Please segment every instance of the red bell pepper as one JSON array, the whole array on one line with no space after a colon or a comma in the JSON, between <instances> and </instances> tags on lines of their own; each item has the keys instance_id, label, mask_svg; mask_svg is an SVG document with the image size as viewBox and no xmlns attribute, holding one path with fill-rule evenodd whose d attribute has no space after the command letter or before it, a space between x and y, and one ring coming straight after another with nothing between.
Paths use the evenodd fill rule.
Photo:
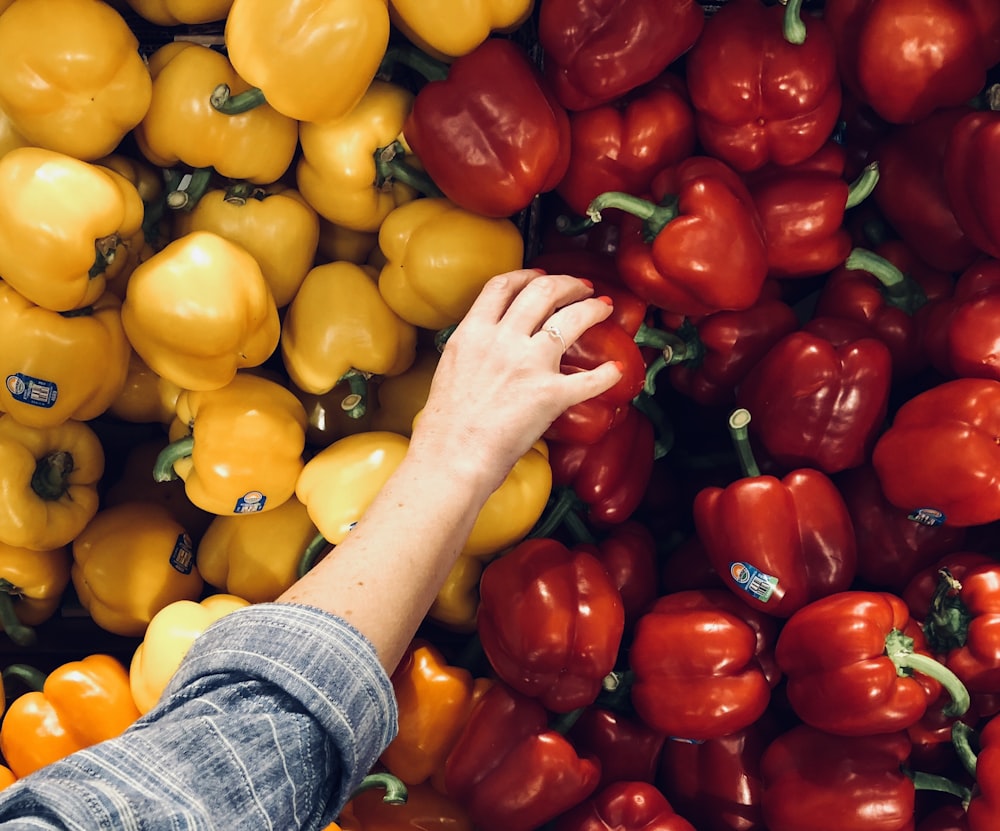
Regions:
<instances>
[{"instance_id":1,"label":"red bell pepper","mask_svg":"<svg viewBox=\"0 0 1000 831\"><path fill-rule=\"evenodd\" d=\"M918 269L911 251L904 242L893 240L882 244L873 251L857 248L847 257L842 267L835 269L823 283L813 312L817 316L842 317L859 321L867 326L873 335L884 342L889 348L892 359L894 381L908 379L927 368L929 363L924 334L928 302L937 302L951 294L953 281L947 273L925 267Z\"/></svg>"},{"instance_id":2,"label":"red bell pepper","mask_svg":"<svg viewBox=\"0 0 1000 831\"><path fill-rule=\"evenodd\" d=\"M621 595L625 615L626 629L630 631L635 622L647 609L659 594L659 584L657 540L646 525L635 520L629 520L611 528L607 534L596 543L579 542L574 548L588 551L597 557Z\"/></svg>"},{"instance_id":3,"label":"red bell pepper","mask_svg":"<svg viewBox=\"0 0 1000 831\"><path fill-rule=\"evenodd\" d=\"M593 368L609 360L618 361L621 365L622 377L607 391L570 407L554 420L545 433L546 440L582 444L597 442L619 421L626 417L630 404L644 387L646 365L642 354L633 337L613 320L606 319L586 330L566 351L562 357L560 368L564 375Z\"/></svg>"},{"instance_id":4,"label":"red bell pepper","mask_svg":"<svg viewBox=\"0 0 1000 831\"><path fill-rule=\"evenodd\" d=\"M582 756L596 758L600 763L601 771L600 788L622 781L636 781L653 782L657 773L660 757L666 738L662 733L653 729L634 716L601 706L592 706L585 709L567 733L567 737Z\"/></svg>"},{"instance_id":5,"label":"red bell pepper","mask_svg":"<svg viewBox=\"0 0 1000 831\"><path fill-rule=\"evenodd\" d=\"M803 722L828 733L844 736L865 736L903 730L919 721L944 687L952 699L945 715L955 718L964 714L970 706L969 692L954 674L930 655L918 623L912 619L902 598L886 592L851 590L824 597L801 608L786 621L778 638L774 656L786 679L786 694L790 707Z\"/></svg>"},{"instance_id":6,"label":"red bell pepper","mask_svg":"<svg viewBox=\"0 0 1000 831\"><path fill-rule=\"evenodd\" d=\"M917 521L965 526L986 524L1000 518L1000 446L995 438L1000 434L1000 380L964 378L944 382L911 397L898 410L891 425L879 438L874 447L871 460L886 498L893 504L911 513Z\"/></svg>"},{"instance_id":7,"label":"red bell pepper","mask_svg":"<svg viewBox=\"0 0 1000 831\"><path fill-rule=\"evenodd\" d=\"M465 807L476 826L483 831L533 831L581 802L596 790L600 777L599 764L592 758L580 757L567 739L548 725L548 714L538 701L520 694L501 683L495 683L477 703L463 731L447 759L444 780L447 794Z\"/></svg>"},{"instance_id":8,"label":"red bell pepper","mask_svg":"<svg viewBox=\"0 0 1000 831\"><path fill-rule=\"evenodd\" d=\"M621 238L617 254L618 273L625 284L648 303L668 312L681 315L697 316L727 309L749 308L759 298L767 272L766 245L759 215L746 186L735 172L720 160L704 156L694 156L660 172L652 180L648 200L618 191L603 193L592 202L587 214L599 221L602 209L618 208L627 212L621 221Z\"/></svg>"},{"instance_id":9,"label":"red bell pepper","mask_svg":"<svg viewBox=\"0 0 1000 831\"><path fill-rule=\"evenodd\" d=\"M979 751L975 759L976 787L967 810L969 831L993 831L1000 826L1000 717L994 717L979 731L978 738Z\"/></svg>"},{"instance_id":10,"label":"red bell pepper","mask_svg":"<svg viewBox=\"0 0 1000 831\"><path fill-rule=\"evenodd\" d=\"M833 39L822 18L814 15L800 15L801 0L791 0L784 5L769 5L759 0L730 0L708 19L701 37L686 58L687 76L700 141L706 152L742 171L757 170L770 162L788 166L807 160L829 140L838 121L841 105L841 88Z\"/></svg>"},{"instance_id":11,"label":"red bell pepper","mask_svg":"<svg viewBox=\"0 0 1000 831\"><path fill-rule=\"evenodd\" d=\"M748 412L738 409L730 417L730 430L743 467L744 477L725 487L706 486L696 494L693 506L694 525L712 565L732 594L753 609L783 619L816 599L848 589L858 569L856 543L849 513L841 495L829 477L817 469L806 467L794 470L781 479L760 473L749 447L747 434Z\"/></svg>"},{"instance_id":12,"label":"red bell pepper","mask_svg":"<svg viewBox=\"0 0 1000 831\"><path fill-rule=\"evenodd\" d=\"M473 51L454 60L444 78L431 80L418 91L403 129L404 136L432 180L448 199L465 209L489 217L507 217L527 207L536 195L553 189L564 176L569 160L569 122L567 113L555 99L541 75L524 50L511 39L490 37Z\"/></svg>"},{"instance_id":13,"label":"red bell pepper","mask_svg":"<svg viewBox=\"0 0 1000 831\"><path fill-rule=\"evenodd\" d=\"M973 98L984 86L987 70L1000 61L1000 6L989 0L826 0L823 13L836 44L841 75L845 85L865 101L886 121L899 124L915 122L945 107L961 104Z\"/></svg>"},{"instance_id":14,"label":"red bell pepper","mask_svg":"<svg viewBox=\"0 0 1000 831\"><path fill-rule=\"evenodd\" d=\"M665 73L653 81L606 104L570 113L571 146L569 167L556 189L573 212L584 216L591 201L604 191L623 191L638 195L646 192L655 173L663 168L677 163L694 153L696 141L694 116L683 81L673 74Z\"/></svg>"},{"instance_id":15,"label":"red bell pepper","mask_svg":"<svg viewBox=\"0 0 1000 831\"><path fill-rule=\"evenodd\" d=\"M938 807L920 819L914 831L969 831L968 819L965 808L961 804L949 803Z\"/></svg>"},{"instance_id":16,"label":"red bell pepper","mask_svg":"<svg viewBox=\"0 0 1000 831\"><path fill-rule=\"evenodd\" d=\"M608 785L592 797L560 817L553 825L553 831L695 831L694 826L676 813L664 795L653 785L646 782L620 781Z\"/></svg>"},{"instance_id":17,"label":"red bell pepper","mask_svg":"<svg viewBox=\"0 0 1000 831\"><path fill-rule=\"evenodd\" d=\"M981 254L959 225L948 196L944 167L946 148L953 128L972 108L961 106L938 110L913 124L899 126L891 130L872 149L870 157L879 164L880 176L879 185L873 193L873 200L895 232L929 265L947 271L959 271L969 265Z\"/></svg>"},{"instance_id":18,"label":"red bell pepper","mask_svg":"<svg viewBox=\"0 0 1000 831\"><path fill-rule=\"evenodd\" d=\"M702 32L705 21L703 7L691 0L544 0L539 4L538 39L544 54L545 73L552 83L560 103L569 110L586 110L617 99L655 78L694 44Z\"/></svg>"},{"instance_id":19,"label":"red bell pepper","mask_svg":"<svg viewBox=\"0 0 1000 831\"><path fill-rule=\"evenodd\" d=\"M672 805L701 831L765 831L761 809L762 785L760 771L760 760L764 750L781 732L780 721L769 709L762 717L747 727L722 737L697 743L671 740L665 743L660 759L660 767L656 782Z\"/></svg>"},{"instance_id":20,"label":"red bell pepper","mask_svg":"<svg viewBox=\"0 0 1000 831\"><path fill-rule=\"evenodd\" d=\"M946 145L944 160L945 181L950 202L959 225L971 241L981 250L994 257L1000 257L1000 202L996 197L1000 183L1000 166L995 162L1000 151L1000 113L991 110L971 112L962 117L953 127Z\"/></svg>"},{"instance_id":21,"label":"red bell pepper","mask_svg":"<svg viewBox=\"0 0 1000 831\"><path fill-rule=\"evenodd\" d=\"M536 698L549 710L563 713L593 703L601 691L603 678L614 668L624 631L624 610L621 597L600 561L587 551L571 549L551 538L533 538L524 540L485 568L480 580L480 600L477 628L484 652L500 678L520 693Z\"/></svg>"},{"instance_id":22,"label":"red bell pepper","mask_svg":"<svg viewBox=\"0 0 1000 831\"><path fill-rule=\"evenodd\" d=\"M984 553L956 548L914 574L906 585L901 594L908 607L913 618L922 622L930 612L933 600L941 585L942 569L946 569L954 578L960 582L965 573L974 567L995 562L993 558Z\"/></svg>"},{"instance_id":23,"label":"red bell pepper","mask_svg":"<svg viewBox=\"0 0 1000 831\"><path fill-rule=\"evenodd\" d=\"M771 697L771 690L779 679L771 654L778 625L775 620L743 603L728 591L707 589L673 592L659 598L637 622L628 655L631 673L631 702L637 714L647 725L671 737L692 740L718 738L751 725L766 711Z\"/></svg>"},{"instance_id":24,"label":"red bell pepper","mask_svg":"<svg viewBox=\"0 0 1000 831\"><path fill-rule=\"evenodd\" d=\"M866 462L887 414L891 381L891 355L887 346L856 321L819 316L777 342L749 372L737 391L736 404L754 414L751 430L773 461L787 468L813 466L829 475Z\"/></svg>"},{"instance_id":25,"label":"red bell pepper","mask_svg":"<svg viewBox=\"0 0 1000 831\"><path fill-rule=\"evenodd\" d=\"M858 563L857 576L870 587L902 592L915 575L949 552L960 550L966 538L966 529L947 525L927 525L910 519L908 512L891 504L882 492L876 472L869 463L835 475L834 481L844 500L851 518L857 544Z\"/></svg>"}]
</instances>

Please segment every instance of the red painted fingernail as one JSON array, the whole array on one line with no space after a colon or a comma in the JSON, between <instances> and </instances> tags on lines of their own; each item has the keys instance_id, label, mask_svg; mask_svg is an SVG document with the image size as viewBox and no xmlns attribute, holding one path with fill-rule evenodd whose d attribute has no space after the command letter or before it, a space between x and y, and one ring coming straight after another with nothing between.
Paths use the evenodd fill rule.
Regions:
<instances>
[{"instance_id":1,"label":"red painted fingernail","mask_svg":"<svg viewBox=\"0 0 1000 831\"><path fill-rule=\"evenodd\" d=\"M588 288L593 289L594 285L592 281L588 279L584 278L577 278L580 282Z\"/></svg>"},{"instance_id":2,"label":"red painted fingernail","mask_svg":"<svg viewBox=\"0 0 1000 831\"><path fill-rule=\"evenodd\" d=\"M602 295L595 298L609 306L613 306L614 305L613 301L611 297L606 295Z\"/></svg>"},{"instance_id":3,"label":"red painted fingernail","mask_svg":"<svg viewBox=\"0 0 1000 831\"><path fill-rule=\"evenodd\" d=\"M531 269L526 269L539 275L543 275L547 274L547 270L540 268L529 268Z\"/></svg>"},{"instance_id":4,"label":"red painted fingernail","mask_svg":"<svg viewBox=\"0 0 1000 831\"><path fill-rule=\"evenodd\" d=\"M613 362L617 369L619 370L620 374L624 374L625 365L622 361L615 360Z\"/></svg>"}]
</instances>

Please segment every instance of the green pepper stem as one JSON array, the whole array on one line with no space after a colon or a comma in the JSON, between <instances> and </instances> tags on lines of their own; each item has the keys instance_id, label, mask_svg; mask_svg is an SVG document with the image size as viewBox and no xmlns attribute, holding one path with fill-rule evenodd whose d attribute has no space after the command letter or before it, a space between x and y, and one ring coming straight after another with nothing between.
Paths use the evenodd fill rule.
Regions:
<instances>
[{"instance_id":1,"label":"green pepper stem","mask_svg":"<svg viewBox=\"0 0 1000 831\"><path fill-rule=\"evenodd\" d=\"M41 499L47 501L57 501L65 495L69 486L69 475L74 471L74 462L72 454L67 451L54 451L37 460L30 484L33 491Z\"/></svg>"},{"instance_id":2,"label":"green pepper stem","mask_svg":"<svg viewBox=\"0 0 1000 831\"><path fill-rule=\"evenodd\" d=\"M643 390L638 393L632 401L633 406L652 422L655 436L654 445L654 461L662 458L673 449L675 441L675 433L672 422L668 418L665 410L650 392Z\"/></svg>"},{"instance_id":3,"label":"green pepper stem","mask_svg":"<svg viewBox=\"0 0 1000 831\"><path fill-rule=\"evenodd\" d=\"M434 335L433 340L436 351L440 354L443 352L448 340L457 327L457 324L453 324L436 331Z\"/></svg>"},{"instance_id":4,"label":"green pepper stem","mask_svg":"<svg viewBox=\"0 0 1000 831\"><path fill-rule=\"evenodd\" d=\"M242 206L252 199L259 201L263 201L268 195L264 189L254 183L243 181L230 184L225 190L223 198L226 203L235 206Z\"/></svg>"},{"instance_id":5,"label":"green pepper stem","mask_svg":"<svg viewBox=\"0 0 1000 831\"><path fill-rule=\"evenodd\" d=\"M744 408L738 408L731 413L728 422L728 426L733 445L738 457L741 470L745 477L756 477L761 475L760 469L756 462L750 445L748 427L751 420L751 413Z\"/></svg>"},{"instance_id":6,"label":"green pepper stem","mask_svg":"<svg viewBox=\"0 0 1000 831\"><path fill-rule=\"evenodd\" d=\"M580 217L575 217L563 214L561 214L555 218L555 226L557 231L564 236L579 236L594 227L597 223L594 219L588 216Z\"/></svg>"},{"instance_id":7,"label":"green pepper stem","mask_svg":"<svg viewBox=\"0 0 1000 831\"><path fill-rule=\"evenodd\" d=\"M191 457L194 446L194 438L192 434L172 442L160 451L154 463L153 472L153 477L156 482L165 482L174 480L178 478L173 466L179 459Z\"/></svg>"},{"instance_id":8,"label":"green pepper stem","mask_svg":"<svg viewBox=\"0 0 1000 831\"><path fill-rule=\"evenodd\" d=\"M408 791L406 786L398 777L386 772L369 773L351 794L351 800L366 791L378 788L384 788L386 792L382 801L387 804L405 804L408 799Z\"/></svg>"},{"instance_id":9,"label":"green pepper stem","mask_svg":"<svg viewBox=\"0 0 1000 831\"><path fill-rule=\"evenodd\" d=\"M786 0L783 21L783 37L789 43L795 45L801 45L805 43L807 33L805 25L801 17L801 10L802 0Z\"/></svg>"},{"instance_id":10,"label":"green pepper stem","mask_svg":"<svg viewBox=\"0 0 1000 831\"><path fill-rule=\"evenodd\" d=\"M376 177L375 186L380 188L388 182L398 182L410 187L428 197L435 197L439 198L444 195L426 172L409 164L405 160L406 152L402 142L396 141L384 147L377 148L374 154L376 169Z\"/></svg>"},{"instance_id":11,"label":"green pepper stem","mask_svg":"<svg viewBox=\"0 0 1000 831\"><path fill-rule=\"evenodd\" d=\"M245 113L267 103L263 92L258 88L252 88L238 94L233 95L229 86L224 83L219 83L210 94L210 104L217 111L226 115L237 115Z\"/></svg>"},{"instance_id":12,"label":"green pepper stem","mask_svg":"<svg viewBox=\"0 0 1000 831\"><path fill-rule=\"evenodd\" d=\"M580 707L566 713L561 714L551 719L549 725L550 730L564 736L568 733L587 709L586 707Z\"/></svg>"},{"instance_id":13,"label":"green pepper stem","mask_svg":"<svg viewBox=\"0 0 1000 831\"><path fill-rule=\"evenodd\" d=\"M322 553L331 545L325 538L322 533L317 533L305 548L302 553L297 565L297 577L302 578L313 566Z\"/></svg>"},{"instance_id":14,"label":"green pepper stem","mask_svg":"<svg viewBox=\"0 0 1000 831\"><path fill-rule=\"evenodd\" d=\"M5 667L0 674L5 685L10 682L17 681L30 690L38 692L42 691L47 677L45 673L33 666L21 663L14 663Z\"/></svg>"},{"instance_id":15,"label":"green pepper stem","mask_svg":"<svg viewBox=\"0 0 1000 831\"><path fill-rule=\"evenodd\" d=\"M117 234L112 234L95 240L95 260L88 272L88 279L94 279L104 274L110 264L114 261L117 251L118 246L122 243L121 237Z\"/></svg>"},{"instance_id":16,"label":"green pepper stem","mask_svg":"<svg viewBox=\"0 0 1000 831\"><path fill-rule=\"evenodd\" d=\"M627 713L632 711L631 698L631 688L635 679L633 670L614 670L605 677L602 682L602 690L594 703L595 706L621 713Z\"/></svg>"},{"instance_id":17,"label":"green pepper stem","mask_svg":"<svg viewBox=\"0 0 1000 831\"><path fill-rule=\"evenodd\" d=\"M617 208L640 218L645 221L645 229L648 235L654 237L672 220L677 217L679 212L676 202L672 197L666 200L664 204L657 204L625 192L607 191L595 197L588 206L587 216L595 222L601 222L601 211L610 208Z\"/></svg>"},{"instance_id":18,"label":"green pepper stem","mask_svg":"<svg viewBox=\"0 0 1000 831\"><path fill-rule=\"evenodd\" d=\"M346 383L350 391L341 401L341 409L352 419L362 418L367 412L367 403L369 396L370 374L355 369L351 369L339 378L337 383Z\"/></svg>"},{"instance_id":19,"label":"green pepper stem","mask_svg":"<svg viewBox=\"0 0 1000 831\"><path fill-rule=\"evenodd\" d=\"M878 280L882 287L882 292L886 303L911 315L926 302L927 298L921 287L887 259L865 248L857 247L852 250L844 262L844 268L851 270L861 270L870 274Z\"/></svg>"},{"instance_id":20,"label":"green pepper stem","mask_svg":"<svg viewBox=\"0 0 1000 831\"><path fill-rule=\"evenodd\" d=\"M214 171L210 168L197 168L188 173L183 174L178 178L172 178L168 183L170 189L165 193L165 206L172 210L191 211L210 187Z\"/></svg>"},{"instance_id":21,"label":"green pepper stem","mask_svg":"<svg viewBox=\"0 0 1000 831\"><path fill-rule=\"evenodd\" d=\"M24 647L33 646L37 641L37 635L34 629L22 623L16 614L15 605L15 598L21 595L20 589L4 578L0 578L0 627L16 645Z\"/></svg>"},{"instance_id":22,"label":"green pepper stem","mask_svg":"<svg viewBox=\"0 0 1000 831\"><path fill-rule=\"evenodd\" d=\"M970 789L943 776L917 771L903 771L913 782L915 790L930 791L945 793L958 797L961 801L963 807L967 807L972 798Z\"/></svg>"},{"instance_id":23,"label":"green pepper stem","mask_svg":"<svg viewBox=\"0 0 1000 831\"><path fill-rule=\"evenodd\" d=\"M972 739L976 736L975 732L966 722L958 721L953 723L951 731L952 743L965 771L975 778L977 768L977 755L972 746Z\"/></svg>"},{"instance_id":24,"label":"green pepper stem","mask_svg":"<svg viewBox=\"0 0 1000 831\"><path fill-rule=\"evenodd\" d=\"M849 209L855 207L870 196L878 182L880 176L878 162L874 161L865 167L854 181L849 186L845 209Z\"/></svg>"},{"instance_id":25,"label":"green pepper stem","mask_svg":"<svg viewBox=\"0 0 1000 831\"><path fill-rule=\"evenodd\" d=\"M95 310L91 304L86 306L80 307L74 309L58 312L59 315L65 318L89 317L93 316Z\"/></svg>"},{"instance_id":26,"label":"green pepper stem","mask_svg":"<svg viewBox=\"0 0 1000 831\"><path fill-rule=\"evenodd\" d=\"M434 58L413 46L407 45L393 45L386 49L378 70L377 75L384 78L390 78L394 76L396 67L401 65L415 71L428 81L443 80L449 75L450 65Z\"/></svg>"},{"instance_id":27,"label":"green pepper stem","mask_svg":"<svg viewBox=\"0 0 1000 831\"><path fill-rule=\"evenodd\" d=\"M963 682L945 665L926 655L913 651L914 640L899 630L894 630L886 636L886 654L892 661L899 675L909 675L911 670L918 672L937 681L949 694L951 701L943 711L946 717L960 717L968 711L971 701L969 693Z\"/></svg>"},{"instance_id":28,"label":"green pepper stem","mask_svg":"<svg viewBox=\"0 0 1000 831\"><path fill-rule=\"evenodd\" d=\"M596 539L587 524L576 511L569 511L564 516L563 524L576 543L596 544Z\"/></svg>"},{"instance_id":29,"label":"green pepper stem","mask_svg":"<svg viewBox=\"0 0 1000 831\"><path fill-rule=\"evenodd\" d=\"M927 642L933 652L942 654L965 645L972 616L966 604L961 601L960 593L962 586L946 567L938 570L939 580L932 598L930 608L924 620L923 627Z\"/></svg>"},{"instance_id":30,"label":"green pepper stem","mask_svg":"<svg viewBox=\"0 0 1000 831\"><path fill-rule=\"evenodd\" d=\"M569 513L574 512L580 507L581 501L571 487L559 487L553 490L553 495L541 517L534 527L527 535L527 539L546 538L551 537L563 523Z\"/></svg>"}]
</instances>

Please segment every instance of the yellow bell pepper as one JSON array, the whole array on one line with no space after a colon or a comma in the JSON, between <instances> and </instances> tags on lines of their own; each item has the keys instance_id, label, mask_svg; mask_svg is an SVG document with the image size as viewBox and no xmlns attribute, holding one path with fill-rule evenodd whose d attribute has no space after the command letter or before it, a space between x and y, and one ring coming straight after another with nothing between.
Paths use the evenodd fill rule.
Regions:
<instances>
[{"instance_id":1,"label":"yellow bell pepper","mask_svg":"<svg viewBox=\"0 0 1000 831\"><path fill-rule=\"evenodd\" d=\"M433 346L418 347L415 360L404 373L381 379L377 389L377 402L371 422L372 429L394 432L410 437L414 419L426 403L432 379L441 355Z\"/></svg>"},{"instance_id":2,"label":"yellow bell pepper","mask_svg":"<svg viewBox=\"0 0 1000 831\"><path fill-rule=\"evenodd\" d=\"M231 612L250 605L246 599L230 594L213 594L198 603L192 600L178 600L166 605L153 616L146 629L143 641L135 650L130 664L129 679L132 697L140 713L144 715L154 707L196 639L212 624Z\"/></svg>"},{"instance_id":3,"label":"yellow bell pepper","mask_svg":"<svg viewBox=\"0 0 1000 831\"><path fill-rule=\"evenodd\" d=\"M317 263L344 261L360 264L366 263L377 245L377 232L357 231L331 222L320 214L320 233L317 254Z\"/></svg>"},{"instance_id":4,"label":"yellow bell pepper","mask_svg":"<svg viewBox=\"0 0 1000 831\"><path fill-rule=\"evenodd\" d=\"M223 21L232 5L232 0L127 0L128 6L144 19L159 26L170 27L182 25L193 25Z\"/></svg>"},{"instance_id":5,"label":"yellow bell pepper","mask_svg":"<svg viewBox=\"0 0 1000 831\"><path fill-rule=\"evenodd\" d=\"M358 379L351 377L340 382L327 392L319 394L307 393L290 383L289 387L306 409L307 421L306 444L313 448L324 448L340 438L371 430L373 421L373 409L367 406L360 415L356 412L351 413L342 406L347 399L349 405L353 405L355 399L348 399L354 394L351 384L356 384ZM381 379L368 379L370 395L371 386L381 385Z\"/></svg>"},{"instance_id":6,"label":"yellow bell pepper","mask_svg":"<svg viewBox=\"0 0 1000 831\"><path fill-rule=\"evenodd\" d=\"M424 198L401 205L389 213L379 228L379 248L388 262L379 272L379 289L389 306L403 319L426 329L440 329L456 324L462 319L485 284L493 275L522 267L525 242L517 226L508 218L489 218L463 209L443 198Z\"/></svg>"},{"instance_id":7,"label":"yellow bell pepper","mask_svg":"<svg viewBox=\"0 0 1000 831\"><path fill-rule=\"evenodd\" d=\"M210 99L216 84L225 83L238 93L248 86L234 70L226 56L214 49L189 41L172 41L150 55L149 68L153 81L152 99L147 112L132 132L143 156L156 166L171 167L179 163L195 168L212 168L222 176L262 184L274 182L288 169L298 142L298 123L265 104L238 115L225 115L211 106Z\"/></svg>"},{"instance_id":8,"label":"yellow bell pepper","mask_svg":"<svg viewBox=\"0 0 1000 831\"><path fill-rule=\"evenodd\" d=\"M155 614L168 604L180 600L198 600L205 585L194 562L194 548L190 537L165 506L159 503L135 501L103 508L73 540L71 580L79 600L97 625L106 631L126 637L141 637Z\"/></svg>"},{"instance_id":9,"label":"yellow bell pepper","mask_svg":"<svg viewBox=\"0 0 1000 831\"><path fill-rule=\"evenodd\" d=\"M310 270L285 315L280 339L283 364L292 382L306 392L318 394L328 392L340 381L349 377L359 381L354 393L361 398L344 399L346 410L359 416L367 406L367 375L396 375L408 369L415 357L417 328L400 318L386 303L379 291L374 269L345 262L321 264Z\"/></svg>"},{"instance_id":10,"label":"yellow bell pepper","mask_svg":"<svg viewBox=\"0 0 1000 831\"><path fill-rule=\"evenodd\" d=\"M55 311L65 311L89 305L106 290L106 267L113 261L124 241L130 239L141 227L143 216L142 200L132 184L114 171L58 152L37 147L23 147L12 150L0 159L0 273L5 281L32 302Z\"/></svg>"},{"instance_id":11,"label":"yellow bell pepper","mask_svg":"<svg viewBox=\"0 0 1000 831\"><path fill-rule=\"evenodd\" d=\"M225 42L229 58L239 76L260 90L270 105L290 118L308 122L331 120L345 116L359 102L376 74L388 44L390 24L386 0L301 0L291 5L265 0L234 0L226 20Z\"/></svg>"},{"instance_id":12,"label":"yellow bell pepper","mask_svg":"<svg viewBox=\"0 0 1000 831\"><path fill-rule=\"evenodd\" d=\"M13 546L0 542L0 627L16 645L29 646L38 640L33 628L51 618L58 608L70 579L71 556L68 546L62 546L49 550L32 550ZM0 714L3 710L2 698L0 694Z\"/></svg>"},{"instance_id":13,"label":"yellow bell pepper","mask_svg":"<svg viewBox=\"0 0 1000 831\"><path fill-rule=\"evenodd\" d=\"M37 551L51 550L69 544L91 520L98 510L98 484L104 471L104 451L98 436L85 422L67 421L56 427L35 428L22 425L8 415L0 415L0 510L0 542Z\"/></svg>"},{"instance_id":14,"label":"yellow bell pepper","mask_svg":"<svg viewBox=\"0 0 1000 831\"><path fill-rule=\"evenodd\" d=\"M331 222L360 232L376 232L388 213L399 205L414 199L427 187L429 181L419 168L402 136L403 127L412 106L414 94L403 87L386 81L374 80L356 107L342 118L314 123L301 123L299 132L302 154L296 166L296 182L303 195L319 214Z\"/></svg>"},{"instance_id":15,"label":"yellow bell pepper","mask_svg":"<svg viewBox=\"0 0 1000 831\"><path fill-rule=\"evenodd\" d=\"M207 583L217 589L243 598L252 603L273 601L295 582L299 574L299 565L304 553L318 532L308 515L305 505L294 496L273 511L245 516L216 516L205 533L197 549L197 560L200 572Z\"/></svg>"},{"instance_id":16,"label":"yellow bell pepper","mask_svg":"<svg viewBox=\"0 0 1000 831\"><path fill-rule=\"evenodd\" d=\"M5 381L0 398L0 409L21 423L39 428L56 426L69 419L86 421L103 414L122 391L127 378L131 349L125 335L120 316L121 301L108 291L88 306L70 313L52 311L35 304L0 280L0 375Z\"/></svg>"},{"instance_id":17,"label":"yellow bell pepper","mask_svg":"<svg viewBox=\"0 0 1000 831\"><path fill-rule=\"evenodd\" d=\"M136 352L155 373L187 390L216 390L231 381L239 368L259 366L272 354L279 341L280 325L275 301L255 258L242 247L211 232L197 231L181 236L134 269L122 308L122 320L127 336Z\"/></svg>"},{"instance_id":18,"label":"yellow bell pepper","mask_svg":"<svg viewBox=\"0 0 1000 831\"><path fill-rule=\"evenodd\" d=\"M472 633L476 630L479 601L478 587L485 565L484 561L471 556L459 556L453 565L427 613L429 619L450 630L465 633Z\"/></svg>"},{"instance_id":19,"label":"yellow bell pepper","mask_svg":"<svg viewBox=\"0 0 1000 831\"><path fill-rule=\"evenodd\" d=\"M372 431L344 437L323 449L308 461L300 474L296 488L296 496L306 505L310 518L326 540L335 545L340 543L366 510L378 492L401 462L408 448L409 440L404 436L382 431Z\"/></svg>"},{"instance_id":20,"label":"yellow bell pepper","mask_svg":"<svg viewBox=\"0 0 1000 831\"><path fill-rule=\"evenodd\" d=\"M280 184L257 187L241 181L224 189L218 188L206 192L190 210L178 212L173 225L178 236L194 231L212 232L244 247L257 261L279 309L290 303L315 261L319 237L319 217L313 208L298 191Z\"/></svg>"},{"instance_id":21,"label":"yellow bell pepper","mask_svg":"<svg viewBox=\"0 0 1000 831\"><path fill-rule=\"evenodd\" d=\"M133 423L158 423L167 426L173 419L177 400L182 390L179 386L163 378L152 371L135 351L130 348L126 377L122 389L108 407L108 412L117 418Z\"/></svg>"},{"instance_id":22,"label":"yellow bell pepper","mask_svg":"<svg viewBox=\"0 0 1000 831\"><path fill-rule=\"evenodd\" d=\"M534 7L533 0L463 0L457 3L453 0L389 0L390 20L413 44L438 59L445 60L468 54L494 33L510 33L520 27L530 16Z\"/></svg>"},{"instance_id":23,"label":"yellow bell pepper","mask_svg":"<svg viewBox=\"0 0 1000 831\"><path fill-rule=\"evenodd\" d=\"M139 42L118 10L100 0L17 0L0 18L0 53L4 58L0 81L0 108L11 118L16 130L31 143L90 161L111 153L144 116L150 103L152 88L150 75L138 50Z\"/></svg>"},{"instance_id":24,"label":"yellow bell pepper","mask_svg":"<svg viewBox=\"0 0 1000 831\"><path fill-rule=\"evenodd\" d=\"M304 463L302 456L305 445L306 413L301 403L287 388L267 378L247 373L240 373L221 389L205 391L184 390L178 398L175 418L169 429L171 444L161 452L154 469L154 477L159 481L181 478L190 501L204 510L217 515L256 513L273 510L292 497Z\"/></svg>"},{"instance_id":25,"label":"yellow bell pepper","mask_svg":"<svg viewBox=\"0 0 1000 831\"><path fill-rule=\"evenodd\" d=\"M17 147L30 146L30 142L18 133L11 120L1 108L0 110L0 158Z\"/></svg>"}]
</instances>

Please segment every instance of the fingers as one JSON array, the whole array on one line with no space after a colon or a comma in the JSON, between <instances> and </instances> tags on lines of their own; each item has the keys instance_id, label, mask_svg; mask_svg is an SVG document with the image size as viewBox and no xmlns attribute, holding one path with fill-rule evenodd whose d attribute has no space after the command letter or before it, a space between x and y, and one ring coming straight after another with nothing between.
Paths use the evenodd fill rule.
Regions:
<instances>
[{"instance_id":1,"label":"fingers","mask_svg":"<svg viewBox=\"0 0 1000 831\"><path fill-rule=\"evenodd\" d=\"M548 338L553 341L560 357L586 330L610 316L613 310L610 299L605 297L585 299L563 307L549 316L534 337L538 339ZM552 332L553 328L559 334L560 338L555 338Z\"/></svg>"},{"instance_id":2,"label":"fingers","mask_svg":"<svg viewBox=\"0 0 1000 831\"><path fill-rule=\"evenodd\" d=\"M563 392L566 397L565 409L573 405L597 396L609 389L622 378L622 371L615 361L608 361L590 370L564 375L562 381Z\"/></svg>"},{"instance_id":3,"label":"fingers","mask_svg":"<svg viewBox=\"0 0 1000 831\"><path fill-rule=\"evenodd\" d=\"M556 311L568 305L592 296L593 289L588 281L566 275L542 274L533 271L533 278L513 297L502 319L503 324L527 335L537 332Z\"/></svg>"},{"instance_id":4,"label":"fingers","mask_svg":"<svg viewBox=\"0 0 1000 831\"><path fill-rule=\"evenodd\" d=\"M531 281L542 273L535 269L520 269L492 277L485 285L465 317L495 323L503 317L512 301Z\"/></svg>"}]
</instances>

